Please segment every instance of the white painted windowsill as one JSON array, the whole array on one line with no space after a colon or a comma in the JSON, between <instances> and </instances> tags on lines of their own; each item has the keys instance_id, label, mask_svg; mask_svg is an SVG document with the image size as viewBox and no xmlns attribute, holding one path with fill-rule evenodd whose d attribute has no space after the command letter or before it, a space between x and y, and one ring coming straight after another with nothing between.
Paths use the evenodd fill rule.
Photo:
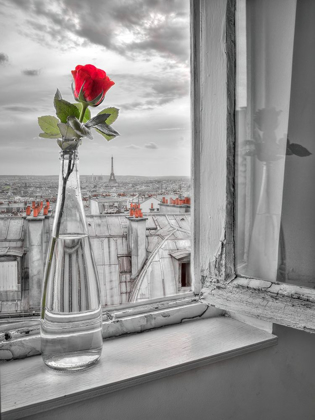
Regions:
<instances>
[{"instance_id":1,"label":"white painted windowsill","mask_svg":"<svg viewBox=\"0 0 315 420\"><path fill-rule=\"evenodd\" d=\"M93 367L84 371L70 372L58 372L45 367L40 356L5 363L1 365L1 398L2 420L16 419L34 415L38 413L46 412L56 407L63 406L94 397L99 397L105 394L186 371L271 346L277 344L277 337L265 331L226 317L216 317L162 328L139 334L130 335L104 341L102 356L100 362Z\"/></svg>"}]
</instances>

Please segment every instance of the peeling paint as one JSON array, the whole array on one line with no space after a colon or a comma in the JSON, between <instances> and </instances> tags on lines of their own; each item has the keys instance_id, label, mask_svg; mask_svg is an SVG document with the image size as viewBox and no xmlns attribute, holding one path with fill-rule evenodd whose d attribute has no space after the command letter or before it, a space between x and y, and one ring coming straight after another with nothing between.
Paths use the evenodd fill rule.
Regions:
<instances>
[{"instance_id":1,"label":"peeling paint","mask_svg":"<svg viewBox=\"0 0 315 420\"><path fill-rule=\"evenodd\" d=\"M224 234L224 239L220 241L220 243L217 251L214 258L213 267L213 271L212 276L216 278L222 278L225 272L225 231Z\"/></svg>"},{"instance_id":2,"label":"peeling paint","mask_svg":"<svg viewBox=\"0 0 315 420\"><path fill-rule=\"evenodd\" d=\"M145 305L121 311L106 311L103 315L103 339L110 338L133 333L139 333L168 325L177 324L190 320L221 315L222 311L213 308L209 308L208 304L202 303L195 297L173 300L171 301L160 302L157 304ZM7 360L10 351L10 359L19 359L40 354L39 320L29 320L32 326L32 335L26 334L31 330L26 321L23 322L24 327L12 330L8 330L3 333L0 342L1 349L0 356L0 360ZM11 335L12 339L5 340L4 334Z\"/></svg>"},{"instance_id":3,"label":"peeling paint","mask_svg":"<svg viewBox=\"0 0 315 420\"><path fill-rule=\"evenodd\" d=\"M315 333L315 301L315 290L311 289L307 290L307 294L302 292L303 288L296 286L254 279L237 278L229 284L221 282L217 279L208 279L206 288L202 289L201 301L219 308L236 313L240 313L248 316L314 333Z\"/></svg>"}]
</instances>

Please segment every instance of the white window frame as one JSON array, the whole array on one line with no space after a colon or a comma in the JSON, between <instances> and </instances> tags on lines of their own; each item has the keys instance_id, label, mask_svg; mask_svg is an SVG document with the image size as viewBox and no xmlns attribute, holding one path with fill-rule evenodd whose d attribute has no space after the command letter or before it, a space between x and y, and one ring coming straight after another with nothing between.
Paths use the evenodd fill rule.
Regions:
<instances>
[{"instance_id":1,"label":"white window frame","mask_svg":"<svg viewBox=\"0 0 315 420\"><path fill-rule=\"evenodd\" d=\"M315 290L285 284L273 283L259 279L240 278L235 275L234 252L234 178L235 118L234 114L235 90L235 0L191 0L191 57L192 145L192 183L193 187L192 224L192 292L174 296L107 309L103 316L103 338L144 331L154 328L179 323L188 319L217 316L226 311L308 331L315 332ZM32 334L25 344L25 353L35 354L40 352L39 332L39 322L20 328L16 338L20 338ZM9 343L11 350L13 343Z\"/></svg>"},{"instance_id":2,"label":"white window frame","mask_svg":"<svg viewBox=\"0 0 315 420\"><path fill-rule=\"evenodd\" d=\"M199 57L195 63L195 75L193 79L193 98L195 122L194 145L194 213L192 218L194 222L193 234L194 242L194 277L202 279L201 301L232 313L237 313L270 322L315 333L315 290L293 285L235 276L234 243L235 157L235 87L236 83L235 70L235 14L236 0L192 1L196 22L200 21L200 28L195 28L195 56Z\"/></svg>"}]
</instances>

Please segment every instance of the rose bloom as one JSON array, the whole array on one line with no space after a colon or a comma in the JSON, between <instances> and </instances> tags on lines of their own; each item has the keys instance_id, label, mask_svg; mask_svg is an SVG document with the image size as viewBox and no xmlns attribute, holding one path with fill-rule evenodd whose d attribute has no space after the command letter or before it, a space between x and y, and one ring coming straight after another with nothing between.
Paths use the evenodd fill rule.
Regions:
<instances>
[{"instance_id":1,"label":"rose bloom","mask_svg":"<svg viewBox=\"0 0 315 420\"><path fill-rule=\"evenodd\" d=\"M76 66L75 70L71 71L74 79L74 95L75 99L79 101L79 96L82 85L84 84L83 88L83 92L85 100L89 105L96 106L103 102L106 93L115 83L107 76L105 71L97 68L94 65L88 64L84 66L80 65ZM96 98L102 94L102 96L96 102Z\"/></svg>"}]
</instances>

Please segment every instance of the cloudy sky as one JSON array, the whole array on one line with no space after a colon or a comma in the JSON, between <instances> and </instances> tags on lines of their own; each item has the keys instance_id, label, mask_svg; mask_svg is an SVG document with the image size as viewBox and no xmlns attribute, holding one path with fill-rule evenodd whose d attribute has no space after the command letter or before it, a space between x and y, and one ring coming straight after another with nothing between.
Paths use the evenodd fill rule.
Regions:
<instances>
[{"instance_id":1,"label":"cloudy sky","mask_svg":"<svg viewBox=\"0 0 315 420\"><path fill-rule=\"evenodd\" d=\"M64 99L74 103L71 88L71 71L79 64L92 64L106 71L115 84L108 92L100 108L91 108L92 116L106 106L117 106L121 114L113 126L122 135L109 142L95 132L94 140L84 139L80 151L81 174L108 174L110 170L110 156L114 156L116 175L190 175L190 169L189 28L189 0L0 0L0 23L2 35L0 41L0 130L0 174L57 174L59 166L58 158L59 150L55 140L38 138L40 131L36 117L44 115L54 115L53 99L56 89L60 90Z\"/></svg>"}]
</instances>

